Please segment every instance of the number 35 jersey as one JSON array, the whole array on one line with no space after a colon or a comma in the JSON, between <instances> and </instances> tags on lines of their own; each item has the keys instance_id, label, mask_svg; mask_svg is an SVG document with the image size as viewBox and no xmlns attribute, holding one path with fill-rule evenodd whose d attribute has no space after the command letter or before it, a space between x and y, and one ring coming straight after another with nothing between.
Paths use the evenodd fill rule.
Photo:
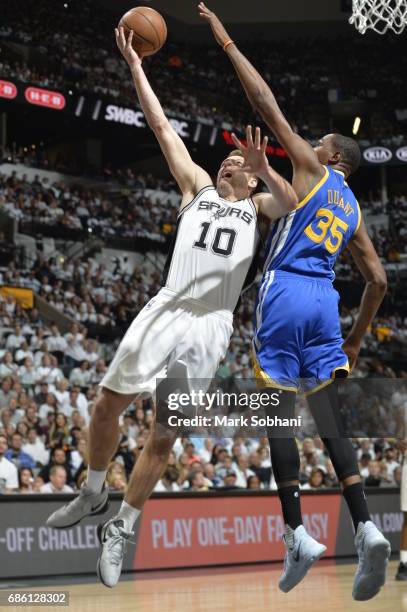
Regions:
<instances>
[{"instance_id":1,"label":"number 35 jersey","mask_svg":"<svg viewBox=\"0 0 407 612\"><path fill-rule=\"evenodd\" d=\"M323 177L294 211L275 224L269 236L264 272L278 270L318 278L325 278L333 281L335 276L333 269L338 255L358 229L361 221L361 215L359 205L342 172L324 166L325 173Z\"/></svg>"},{"instance_id":2,"label":"number 35 jersey","mask_svg":"<svg viewBox=\"0 0 407 612\"><path fill-rule=\"evenodd\" d=\"M258 248L259 240L256 209L253 202L250 198L234 202L221 198L214 186L209 186L202 189L192 201L182 209L178 218L176 234L165 265L163 277L164 286L186 297L201 301L212 309L234 311Z\"/></svg>"}]
</instances>

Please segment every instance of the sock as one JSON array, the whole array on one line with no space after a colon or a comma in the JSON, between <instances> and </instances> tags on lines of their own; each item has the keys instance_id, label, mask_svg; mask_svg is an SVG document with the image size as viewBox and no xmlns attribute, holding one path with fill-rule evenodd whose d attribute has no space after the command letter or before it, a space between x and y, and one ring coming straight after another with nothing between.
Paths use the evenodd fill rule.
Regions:
<instances>
[{"instance_id":1,"label":"sock","mask_svg":"<svg viewBox=\"0 0 407 612\"><path fill-rule=\"evenodd\" d=\"M406 564L407 564L407 550L401 550L400 553L400 559L401 563Z\"/></svg>"},{"instance_id":2,"label":"sock","mask_svg":"<svg viewBox=\"0 0 407 612\"><path fill-rule=\"evenodd\" d=\"M352 519L356 533L359 522L364 523L371 520L362 484L363 483L359 482L344 488L343 495L347 503Z\"/></svg>"},{"instance_id":3,"label":"sock","mask_svg":"<svg viewBox=\"0 0 407 612\"><path fill-rule=\"evenodd\" d=\"M128 504L127 502L123 501L121 505L120 509L116 517L124 520L124 527L127 532L131 532L136 521L141 512L141 510L135 508Z\"/></svg>"},{"instance_id":4,"label":"sock","mask_svg":"<svg viewBox=\"0 0 407 612\"><path fill-rule=\"evenodd\" d=\"M295 530L298 526L302 524L301 506L300 497L300 490L298 485L291 486L278 488L278 491L285 523Z\"/></svg>"},{"instance_id":5,"label":"sock","mask_svg":"<svg viewBox=\"0 0 407 612\"><path fill-rule=\"evenodd\" d=\"M98 470L93 470L89 468L88 470L86 484L87 488L91 490L94 493L99 493L102 491L105 480L107 474L107 470L97 471Z\"/></svg>"}]
</instances>

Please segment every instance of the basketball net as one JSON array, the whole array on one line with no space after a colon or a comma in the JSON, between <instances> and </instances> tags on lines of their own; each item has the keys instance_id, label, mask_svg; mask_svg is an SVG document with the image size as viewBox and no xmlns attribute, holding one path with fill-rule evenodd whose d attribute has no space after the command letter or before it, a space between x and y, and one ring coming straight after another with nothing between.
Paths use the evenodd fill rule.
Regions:
<instances>
[{"instance_id":1,"label":"basketball net","mask_svg":"<svg viewBox=\"0 0 407 612\"><path fill-rule=\"evenodd\" d=\"M396 34L402 33L407 24L407 0L352 0L352 15L348 22L353 24L360 33L364 34L369 28L379 34L385 34L388 30L392 30Z\"/></svg>"}]
</instances>

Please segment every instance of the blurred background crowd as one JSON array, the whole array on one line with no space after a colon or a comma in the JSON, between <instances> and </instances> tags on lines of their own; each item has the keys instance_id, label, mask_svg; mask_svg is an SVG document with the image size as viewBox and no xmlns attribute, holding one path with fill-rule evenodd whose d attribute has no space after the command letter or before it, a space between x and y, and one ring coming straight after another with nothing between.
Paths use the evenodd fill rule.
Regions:
<instances>
[{"instance_id":1,"label":"blurred background crowd","mask_svg":"<svg viewBox=\"0 0 407 612\"><path fill-rule=\"evenodd\" d=\"M14 100L2 99L1 84L7 82L61 90L68 102L83 95L90 109L100 100L137 108L127 67L116 51L112 25L118 17L95 0L18 0L3 5L0 29L0 493L67 492L80 488L87 468L87 428L100 382L128 325L160 287L165 257L176 229L179 194L147 129L98 121L93 116L75 117L75 108L65 112L36 108L23 99L22 88ZM363 118L358 138L361 143L401 146L405 141L407 116L405 82L407 55L402 38L361 37L349 31L347 37L331 32L305 35L303 39L281 36L242 42L242 46L277 93L277 98L294 127L312 142L331 129L351 131L351 121L358 112ZM366 487L399 487L403 453L397 440L404 432L407 403L407 284L407 189L404 167L363 167L353 179L367 227L388 274L389 290L382 307L365 339L354 377L388 381L368 397L352 386L344 408ZM256 120L226 59L216 46L175 37L175 22L163 50L143 64L168 116L198 122L199 129L188 134L187 144L194 158L212 173L229 150L220 136L224 130L238 129ZM239 431L231 437L194 435L178 439L156 491L202 490L221 488L266 489L275 487L267 437L243 437ZM142 451L154 417L154 403L150 398L136 400L122 417L120 439L108 473L108 485L111 491L124 491L131 469ZM234 319L234 331L227 355L218 368L216 383L245 393L253 375L249 358L256 285L245 293ZM305 425L298 433L302 487L309 490L338 486L331 464L309 421L303 398L297 406ZM355 320L363 288L362 280L345 250L336 267L336 286L341 296L340 314L344 336ZM290 171L288 161L274 153L270 162L288 178ZM207 142L198 135L209 126Z\"/></svg>"}]
</instances>

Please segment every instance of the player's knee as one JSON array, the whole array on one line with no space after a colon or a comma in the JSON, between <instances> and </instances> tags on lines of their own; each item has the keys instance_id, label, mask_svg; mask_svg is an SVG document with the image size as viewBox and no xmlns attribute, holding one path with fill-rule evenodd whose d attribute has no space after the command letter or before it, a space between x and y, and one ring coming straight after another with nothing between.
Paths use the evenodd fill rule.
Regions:
<instances>
[{"instance_id":1,"label":"player's knee","mask_svg":"<svg viewBox=\"0 0 407 612\"><path fill-rule=\"evenodd\" d=\"M112 392L106 392L104 389L96 401L92 413L92 420L94 421L106 423L117 420L124 409L122 402L117 402L114 396L118 396L120 394L112 394Z\"/></svg>"},{"instance_id":2,"label":"player's knee","mask_svg":"<svg viewBox=\"0 0 407 612\"><path fill-rule=\"evenodd\" d=\"M163 457L167 456L170 452L173 446L177 436L176 432L170 430L162 426L158 422L155 426L151 432L146 448L153 456Z\"/></svg>"},{"instance_id":3,"label":"player's knee","mask_svg":"<svg viewBox=\"0 0 407 612\"><path fill-rule=\"evenodd\" d=\"M328 452L338 478L342 483L343 485L348 486L360 481L360 473L356 453L349 439L333 438L327 438L323 437L322 440Z\"/></svg>"}]
</instances>

